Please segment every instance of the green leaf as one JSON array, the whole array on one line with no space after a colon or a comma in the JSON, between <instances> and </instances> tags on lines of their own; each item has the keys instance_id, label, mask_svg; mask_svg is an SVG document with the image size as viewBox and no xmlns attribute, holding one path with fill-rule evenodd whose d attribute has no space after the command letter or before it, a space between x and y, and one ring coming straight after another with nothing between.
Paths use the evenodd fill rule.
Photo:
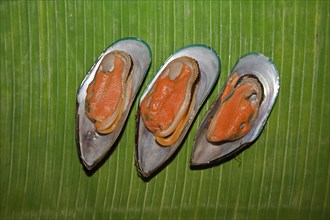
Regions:
<instances>
[{"instance_id":1,"label":"green leaf","mask_svg":"<svg viewBox=\"0 0 330 220\"><path fill-rule=\"evenodd\" d=\"M1 124L0 155L1 175L0 219L7 219L93 219L230 219L234 218L267 219L326 219L330 212L330 148L329 133L330 96L328 85L330 81L329 67L330 33L330 1L163 1L0 1L0 35ZM114 41L129 36L141 38L149 44L152 51L152 65L139 95L168 56L181 47L191 44L206 44L218 52L222 62L222 73L216 87L201 110L179 152L172 162L148 183L139 178L134 165L134 146L136 101L117 146L106 162L91 176L86 175L79 160L75 139L75 118L76 92L83 78L103 50ZM273 59L280 73L281 85L279 96L265 128L256 143L232 160L221 165L206 170L190 170L189 161L196 130L205 113L226 80L228 74L240 56L253 51L260 52Z\"/></svg>"}]
</instances>

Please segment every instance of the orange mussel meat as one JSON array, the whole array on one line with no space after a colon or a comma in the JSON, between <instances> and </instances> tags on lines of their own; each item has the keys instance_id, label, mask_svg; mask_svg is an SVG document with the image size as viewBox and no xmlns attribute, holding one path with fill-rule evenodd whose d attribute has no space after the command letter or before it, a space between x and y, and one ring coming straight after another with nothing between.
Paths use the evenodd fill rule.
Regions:
<instances>
[{"instance_id":1,"label":"orange mussel meat","mask_svg":"<svg viewBox=\"0 0 330 220\"><path fill-rule=\"evenodd\" d=\"M85 101L85 112L88 118L94 123L96 131L100 133L109 133L113 131L118 123L129 97L132 83L130 72L132 64L129 55L121 51L113 51L104 57L97 71L93 80L89 85L87 89L87 93Z\"/></svg>"},{"instance_id":2,"label":"orange mussel meat","mask_svg":"<svg viewBox=\"0 0 330 220\"><path fill-rule=\"evenodd\" d=\"M247 75L240 78L236 72L229 79L220 98L220 106L214 116L211 120L207 132L207 140L211 142L223 142L234 141L248 134L257 116L258 116L259 108L263 98L263 89L261 84L257 78Z\"/></svg>"},{"instance_id":3,"label":"orange mussel meat","mask_svg":"<svg viewBox=\"0 0 330 220\"><path fill-rule=\"evenodd\" d=\"M197 61L189 57L181 57L171 61L158 78L150 91L146 96L141 103L141 115L144 123L148 130L154 134L158 143L164 146L170 146L178 139L183 128L189 116L195 100L195 94L197 90L197 83L199 79L199 70Z\"/></svg>"}]
</instances>

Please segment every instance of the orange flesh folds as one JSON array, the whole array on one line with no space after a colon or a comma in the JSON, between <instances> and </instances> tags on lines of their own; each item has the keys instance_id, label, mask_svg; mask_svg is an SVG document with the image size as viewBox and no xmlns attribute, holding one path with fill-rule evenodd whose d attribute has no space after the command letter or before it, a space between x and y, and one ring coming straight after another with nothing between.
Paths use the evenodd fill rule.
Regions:
<instances>
[{"instance_id":1,"label":"orange flesh folds","mask_svg":"<svg viewBox=\"0 0 330 220\"><path fill-rule=\"evenodd\" d=\"M114 64L114 69L110 72L105 72L99 69L95 76L92 83L88 86L87 91L85 112L90 119L95 122L96 129L101 126L102 122L112 115L115 111L121 99L122 93L122 72L125 64L123 60L115 55Z\"/></svg>"},{"instance_id":2,"label":"orange flesh folds","mask_svg":"<svg viewBox=\"0 0 330 220\"><path fill-rule=\"evenodd\" d=\"M226 89L223 91L226 92L227 90L227 96L223 96L222 101L221 107L215 115L211 122L211 125L213 122L213 130L208 132L207 136L208 140L215 142L234 141L244 136L249 132L258 112L259 105L254 104L252 105L249 99L249 96L256 92L251 84L244 84L239 86L233 91L231 92Z\"/></svg>"},{"instance_id":3,"label":"orange flesh folds","mask_svg":"<svg viewBox=\"0 0 330 220\"><path fill-rule=\"evenodd\" d=\"M141 105L141 113L145 124L148 129L152 132L160 131L165 130L170 126L183 104L186 94L187 86L189 79L191 75L191 70L187 64L184 64L179 76L173 81L167 76L163 78L159 77L154 86L154 88L150 95L146 96Z\"/></svg>"},{"instance_id":4,"label":"orange flesh folds","mask_svg":"<svg viewBox=\"0 0 330 220\"><path fill-rule=\"evenodd\" d=\"M162 138L164 137L156 137L157 142L164 146L169 146L173 144L179 137L185 125L186 121L187 121L195 103L195 99L192 99L192 101L189 108L188 112L184 118L178 125L174 132L168 137ZM194 95L194 97L197 91L198 90L195 90Z\"/></svg>"}]
</instances>

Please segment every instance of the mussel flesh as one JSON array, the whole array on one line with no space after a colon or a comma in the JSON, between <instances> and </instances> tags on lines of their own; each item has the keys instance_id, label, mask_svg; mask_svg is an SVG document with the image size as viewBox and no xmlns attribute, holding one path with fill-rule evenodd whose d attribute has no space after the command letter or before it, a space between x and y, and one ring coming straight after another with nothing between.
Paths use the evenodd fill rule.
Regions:
<instances>
[{"instance_id":1,"label":"mussel flesh","mask_svg":"<svg viewBox=\"0 0 330 220\"><path fill-rule=\"evenodd\" d=\"M144 123L148 130L153 133L158 143L163 146L169 146L176 142L179 137L186 122L190 114L196 98L196 93L199 82L199 69L197 61L189 57L180 57L170 62L141 103L141 111L140 113Z\"/></svg>"}]
</instances>

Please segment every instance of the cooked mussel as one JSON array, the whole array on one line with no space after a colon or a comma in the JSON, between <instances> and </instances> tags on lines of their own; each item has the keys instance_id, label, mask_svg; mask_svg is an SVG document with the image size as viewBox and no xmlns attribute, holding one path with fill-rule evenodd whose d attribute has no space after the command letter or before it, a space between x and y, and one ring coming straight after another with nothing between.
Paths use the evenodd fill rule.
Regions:
<instances>
[{"instance_id":1,"label":"cooked mussel","mask_svg":"<svg viewBox=\"0 0 330 220\"><path fill-rule=\"evenodd\" d=\"M151 176L163 166L172 156L177 151L185 136L195 116L218 78L220 71L220 60L217 54L211 48L201 45L192 45L179 50L167 59L167 60L157 73L142 95L140 101L137 117L136 148L136 163L138 170L142 176L147 178Z\"/></svg>"},{"instance_id":2,"label":"cooked mussel","mask_svg":"<svg viewBox=\"0 0 330 220\"><path fill-rule=\"evenodd\" d=\"M191 165L194 167L206 167L226 161L232 158L252 144L260 134L267 120L275 102L279 89L279 77L278 72L274 64L270 59L263 55L258 53L251 53L241 58L234 67L225 85L200 124L194 144L191 159Z\"/></svg>"},{"instance_id":3,"label":"cooked mussel","mask_svg":"<svg viewBox=\"0 0 330 220\"><path fill-rule=\"evenodd\" d=\"M107 48L96 61L84 79L77 93L76 134L76 138L80 157L85 167L89 170L93 169L106 155L113 146L119 135L125 123L136 95L148 70L151 60L151 54L149 46L142 40L135 38L124 38L114 43Z\"/></svg>"}]
</instances>

